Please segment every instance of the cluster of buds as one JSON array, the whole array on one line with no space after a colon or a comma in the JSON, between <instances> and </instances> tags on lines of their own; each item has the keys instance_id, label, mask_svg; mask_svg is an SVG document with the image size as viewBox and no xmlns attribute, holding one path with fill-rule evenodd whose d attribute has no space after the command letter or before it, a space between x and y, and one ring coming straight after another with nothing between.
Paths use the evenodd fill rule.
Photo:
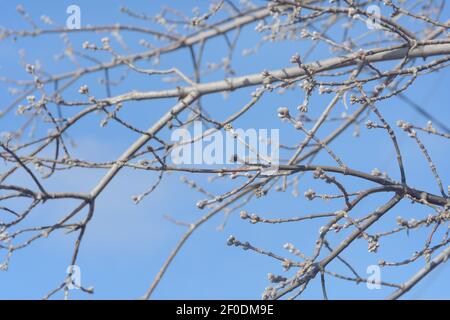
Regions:
<instances>
[{"instance_id":1,"label":"cluster of buds","mask_svg":"<svg viewBox=\"0 0 450 320\"><path fill-rule=\"evenodd\" d=\"M89 93L89 87L87 85L83 85L79 88L78 92L81 94L83 94L88 95Z\"/></svg>"},{"instance_id":2,"label":"cluster of buds","mask_svg":"<svg viewBox=\"0 0 450 320\"><path fill-rule=\"evenodd\" d=\"M35 66L30 64L27 64L25 68L26 72L30 74L34 74L35 70Z\"/></svg>"},{"instance_id":3,"label":"cluster of buds","mask_svg":"<svg viewBox=\"0 0 450 320\"><path fill-rule=\"evenodd\" d=\"M350 97L350 103L353 105L361 101L360 100L360 99L356 97L356 96L352 94Z\"/></svg>"},{"instance_id":4,"label":"cluster of buds","mask_svg":"<svg viewBox=\"0 0 450 320\"><path fill-rule=\"evenodd\" d=\"M396 124L397 124L398 127L405 131L407 131L411 130L412 126L411 124L403 120L398 120Z\"/></svg>"},{"instance_id":5,"label":"cluster of buds","mask_svg":"<svg viewBox=\"0 0 450 320\"><path fill-rule=\"evenodd\" d=\"M318 92L320 95L328 93L332 93L334 91L330 88L328 88L322 85L320 85L318 89Z\"/></svg>"},{"instance_id":6,"label":"cluster of buds","mask_svg":"<svg viewBox=\"0 0 450 320\"><path fill-rule=\"evenodd\" d=\"M110 49L110 45L109 38L107 37L105 37L101 39L102 45L103 45L103 49L107 50Z\"/></svg>"},{"instance_id":7,"label":"cluster of buds","mask_svg":"<svg viewBox=\"0 0 450 320\"><path fill-rule=\"evenodd\" d=\"M138 161L138 165L147 167L148 166L150 165L149 161L146 159L142 159Z\"/></svg>"},{"instance_id":8,"label":"cluster of buds","mask_svg":"<svg viewBox=\"0 0 450 320\"><path fill-rule=\"evenodd\" d=\"M324 178L325 174L323 170L324 169L318 168L314 170L313 174L313 178L316 179L320 178L320 179Z\"/></svg>"},{"instance_id":9,"label":"cluster of buds","mask_svg":"<svg viewBox=\"0 0 450 320\"><path fill-rule=\"evenodd\" d=\"M86 41L84 43L83 41L82 48L84 49L97 50L99 49L96 44L88 43L90 42Z\"/></svg>"},{"instance_id":10,"label":"cluster of buds","mask_svg":"<svg viewBox=\"0 0 450 320\"><path fill-rule=\"evenodd\" d=\"M297 106L297 108L300 112L305 113L308 111L308 105L305 101L305 103L303 103Z\"/></svg>"},{"instance_id":11,"label":"cluster of buds","mask_svg":"<svg viewBox=\"0 0 450 320\"><path fill-rule=\"evenodd\" d=\"M382 172L377 168L375 168L371 171L371 175L376 176L382 176Z\"/></svg>"},{"instance_id":12,"label":"cluster of buds","mask_svg":"<svg viewBox=\"0 0 450 320\"><path fill-rule=\"evenodd\" d=\"M365 124L367 129L370 129L377 128L377 126L373 121L369 120L367 120Z\"/></svg>"},{"instance_id":13,"label":"cluster of buds","mask_svg":"<svg viewBox=\"0 0 450 320\"><path fill-rule=\"evenodd\" d=\"M42 15L40 18L40 19L43 23L48 25L52 25L54 24L53 20L49 17L45 15Z\"/></svg>"},{"instance_id":14,"label":"cluster of buds","mask_svg":"<svg viewBox=\"0 0 450 320\"><path fill-rule=\"evenodd\" d=\"M271 89L271 84L273 80L272 80L273 78L269 72L270 71L264 70L261 73L261 75L263 79L263 85L264 85L266 89Z\"/></svg>"},{"instance_id":15,"label":"cluster of buds","mask_svg":"<svg viewBox=\"0 0 450 320\"><path fill-rule=\"evenodd\" d=\"M252 92L251 95L254 98L258 98L263 94L264 90L264 88L260 87L259 87L255 89L256 90Z\"/></svg>"},{"instance_id":16,"label":"cluster of buds","mask_svg":"<svg viewBox=\"0 0 450 320\"><path fill-rule=\"evenodd\" d=\"M30 95L26 97L26 101L27 100L29 104L34 104L36 99L34 95Z\"/></svg>"},{"instance_id":17,"label":"cluster of buds","mask_svg":"<svg viewBox=\"0 0 450 320\"><path fill-rule=\"evenodd\" d=\"M286 282L287 280L288 279L279 275L275 275L271 273L268 273L267 277L270 282L275 283Z\"/></svg>"},{"instance_id":18,"label":"cluster of buds","mask_svg":"<svg viewBox=\"0 0 450 320\"><path fill-rule=\"evenodd\" d=\"M312 200L316 197L316 192L312 189L308 189L304 194L305 198L311 201Z\"/></svg>"},{"instance_id":19,"label":"cluster of buds","mask_svg":"<svg viewBox=\"0 0 450 320\"><path fill-rule=\"evenodd\" d=\"M278 112L278 117L281 119L289 119L290 117L289 109L286 107L280 107L279 109L278 107L277 114Z\"/></svg>"},{"instance_id":20,"label":"cluster of buds","mask_svg":"<svg viewBox=\"0 0 450 320\"><path fill-rule=\"evenodd\" d=\"M369 237L368 240L368 252L377 252L378 246L379 248L379 243L377 238L375 237Z\"/></svg>"},{"instance_id":21,"label":"cluster of buds","mask_svg":"<svg viewBox=\"0 0 450 320\"><path fill-rule=\"evenodd\" d=\"M224 126L224 130L227 131L232 131L233 129L233 127L231 123L226 123Z\"/></svg>"},{"instance_id":22,"label":"cluster of buds","mask_svg":"<svg viewBox=\"0 0 450 320\"><path fill-rule=\"evenodd\" d=\"M303 257L303 254L291 243L285 243L282 247L290 253L294 255L300 256Z\"/></svg>"},{"instance_id":23,"label":"cluster of buds","mask_svg":"<svg viewBox=\"0 0 450 320\"><path fill-rule=\"evenodd\" d=\"M365 124L365 125L367 129L384 128L384 126L382 126L370 120L367 120Z\"/></svg>"},{"instance_id":24,"label":"cluster of buds","mask_svg":"<svg viewBox=\"0 0 450 320\"><path fill-rule=\"evenodd\" d=\"M427 125L425 128L426 131L430 133L436 133L437 131L433 126L433 124L430 120L429 122L428 120Z\"/></svg>"},{"instance_id":25,"label":"cluster of buds","mask_svg":"<svg viewBox=\"0 0 450 320\"><path fill-rule=\"evenodd\" d=\"M294 63L299 64L301 64L301 59L299 54L297 53L295 54L291 57L290 62L294 64Z\"/></svg>"},{"instance_id":26,"label":"cluster of buds","mask_svg":"<svg viewBox=\"0 0 450 320\"><path fill-rule=\"evenodd\" d=\"M262 300L271 300L275 298L277 293L277 291L275 287L269 286L270 287L266 287L262 295Z\"/></svg>"},{"instance_id":27,"label":"cluster of buds","mask_svg":"<svg viewBox=\"0 0 450 320\"><path fill-rule=\"evenodd\" d=\"M255 214L250 215L245 211L241 211L240 214L240 218L244 220L249 219L250 219L250 223L255 224L260 221L262 219Z\"/></svg>"},{"instance_id":28,"label":"cluster of buds","mask_svg":"<svg viewBox=\"0 0 450 320\"><path fill-rule=\"evenodd\" d=\"M234 236L230 235L227 239L227 245L232 246L243 246L241 247L245 250L248 250L250 248L250 244L247 242L243 243L235 238Z\"/></svg>"},{"instance_id":29,"label":"cluster of buds","mask_svg":"<svg viewBox=\"0 0 450 320\"><path fill-rule=\"evenodd\" d=\"M302 29L300 33L300 37L303 38L307 38L311 35L310 34L306 29Z\"/></svg>"},{"instance_id":30,"label":"cluster of buds","mask_svg":"<svg viewBox=\"0 0 450 320\"><path fill-rule=\"evenodd\" d=\"M310 79L308 79L304 80L300 85L300 89L301 88L306 91L309 92L311 92L314 88L315 84L314 82L309 80Z\"/></svg>"},{"instance_id":31,"label":"cluster of buds","mask_svg":"<svg viewBox=\"0 0 450 320\"><path fill-rule=\"evenodd\" d=\"M262 188L263 187L258 187L255 191L255 195L258 199L259 198L266 195L267 191Z\"/></svg>"},{"instance_id":32,"label":"cluster of buds","mask_svg":"<svg viewBox=\"0 0 450 320\"><path fill-rule=\"evenodd\" d=\"M25 112L31 109L31 107L29 106L23 105L19 105L17 109L16 114L20 115L25 114Z\"/></svg>"},{"instance_id":33,"label":"cluster of buds","mask_svg":"<svg viewBox=\"0 0 450 320\"><path fill-rule=\"evenodd\" d=\"M408 133L409 136L414 138L416 135L416 131L412 129L412 125L409 123L402 120L398 120L397 122L397 126L403 130Z\"/></svg>"}]
</instances>

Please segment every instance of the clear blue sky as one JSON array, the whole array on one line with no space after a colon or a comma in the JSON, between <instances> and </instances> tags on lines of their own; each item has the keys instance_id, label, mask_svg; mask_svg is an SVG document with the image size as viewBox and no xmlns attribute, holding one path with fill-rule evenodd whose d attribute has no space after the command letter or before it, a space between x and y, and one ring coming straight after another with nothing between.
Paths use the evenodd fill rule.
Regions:
<instances>
[{"instance_id":1,"label":"clear blue sky","mask_svg":"<svg viewBox=\"0 0 450 320\"><path fill-rule=\"evenodd\" d=\"M82 246L78 264L81 268L83 286L95 286L95 293L92 297L73 290L72 297L101 299L136 298L143 294L185 229L162 218L165 213L185 221L196 221L203 213L194 204L203 197L179 183L180 174L169 174L156 191L137 206L131 200L131 196L143 192L153 183L156 175L124 170L101 196L96 206L96 213L88 229ZM267 272L282 274L281 265L272 259L225 245L230 233L240 240L287 255L282 245L289 242L309 251L320 226L319 221L287 225L252 225L240 219L235 212L230 218L224 231L216 230L225 218L220 214L200 228L186 244L174 261L152 298L161 299L258 299L268 283ZM57 234L13 255L9 271L0 273L0 299L21 299L40 298L61 282L73 250L74 235ZM99 25L116 23L140 23L118 12L121 4L154 15L168 1L105 1L62 1L21 1L33 17L49 16L60 24L65 23L67 6L74 3L81 7L82 25ZM398 179L394 151L387 137L361 127L361 137L355 138L350 131L331 146L350 167L369 172L376 167ZM54 63L53 56L65 48L59 36L45 36L33 39L4 40L0 42L0 75L23 79L27 77L20 66L17 51L24 49L28 63L39 59L48 71L59 72L75 68L66 60ZM137 137L112 124L101 130L99 126L100 114L88 118L70 132L78 146L74 153L80 158L88 160L110 160L116 158ZM287 66L294 52L304 53L308 48L304 44L293 42L263 46L258 55L247 57L241 55L242 50L252 47L257 41L251 25L243 32L234 57L233 67L238 75ZM383 258L407 258L422 245L427 233L419 231L408 236L403 233L382 242L378 254L367 253L367 243L361 241L355 249L342 255L355 263L361 275L365 275L365 268ZM449 70L444 70L419 79L406 94L444 122L449 123ZM297 142L304 136L292 136L292 131L276 119L276 109L284 105L294 108L301 98L294 91L283 95L269 94L235 126L279 129L282 141ZM252 201L245 209L268 217L284 217L337 209L332 203L308 202L303 197L293 198L288 190L285 194L273 192L267 197ZM398 130L401 149L407 157L405 163L410 185L438 192L426 162L416 145ZM123 115L142 129L146 128L169 108L175 101L152 101L126 104ZM102 171L78 170L76 174L62 174L46 182L49 190L89 191L102 175ZM405 298L450 298L448 291L450 268L443 265ZM374 299L386 296L393 289L369 290L364 286L328 278L328 296L333 299L360 298ZM237 110L249 100L251 89L232 94L226 100L220 95L205 99L204 103L214 116L223 117ZM445 140L421 135L446 185L450 184L449 148ZM398 118L425 126L426 120L398 99L380 104L380 108L392 125ZM124 86L111 88L115 96L133 89L152 90L174 86L154 79L131 76ZM388 214L377 228L393 226L397 215L407 218L427 216L429 210L403 202ZM0 26L19 29L29 28L14 9L19 2L1 0ZM54 218L71 209L75 203L54 203L37 209L27 222L31 225ZM175 66L189 74L192 70L188 51L183 51L162 57L160 69ZM405 280L423 264L422 260L405 268L381 270L384 281ZM223 39L218 38L207 44L204 61L219 62L226 51ZM76 88L87 82L95 94L104 97L104 88L97 84L101 74L95 74L74 85L65 97L79 99ZM355 212L359 215L367 214L388 198L376 196L363 202ZM171 1L170 5L192 16L191 8L196 5L204 9L206 1ZM76 34L69 36L79 51L84 40L98 41L103 35ZM0 131L12 130L20 125L15 116L0 118ZM319 191L332 189L323 188L307 176L298 187L301 195L311 186ZM1 109L14 99L7 91L8 85L0 82ZM321 298L320 283L315 280L305 294L304 298ZM133 51L143 50L136 42L146 35L123 34ZM314 99L311 115L317 115L331 97L327 96ZM209 187L215 192L226 192L230 187L215 183ZM328 51L320 50L311 57L321 59L330 55ZM322 154L314 163L331 164L329 158ZM111 71L112 80L120 77L123 68ZM349 273L337 262L332 270ZM203 79L208 81L220 78L220 73ZM197 177L199 182L207 186L207 177ZM346 110L339 104L335 116ZM18 175L10 181L17 182L25 177ZM355 184L356 191L362 184Z\"/></svg>"}]
</instances>

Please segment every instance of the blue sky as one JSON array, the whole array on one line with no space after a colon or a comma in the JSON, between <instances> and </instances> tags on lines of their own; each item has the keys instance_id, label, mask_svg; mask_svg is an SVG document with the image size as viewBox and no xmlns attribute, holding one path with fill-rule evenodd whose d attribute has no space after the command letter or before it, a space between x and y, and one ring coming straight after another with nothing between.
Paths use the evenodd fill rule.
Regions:
<instances>
[{"instance_id":1,"label":"blue sky","mask_svg":"<svg viewBox=\"0 0 450 320\"><path fill-rule=\"evenodd\" d=\"M163 214L169 214L181 220L193 222L205 214L194 205L204 197L179 183L181 174L168 174L158 189L137 206L131 201L131 197L146 190L156 178L155 174L123 170L102 194L96 204L96 212L82 245L78 263L81 268L83 286L94 286L96 292L92 297L74 290L70 294L75 299L130 299L140 297L148 287L164 261L185 230L164 219ZM320 221L286 225L252 225L240 219L237 212L230 217L224 231L216 230L225 217L220 213L195 232L175 259L153 296L157 299L258 299L268 283L267 273L283 274L278 262L263 256L226 246L226 239L231 234L240 240L287 255L282 246L287 242L309 251L320 227ZM56 234L15 253L8 272L0 272L0 299L39 299L63 280L72 251L74 235ZM116 23L140 23L118 12L121 5L155 15L168 1L84 1L21 1L33 17L49 16L62 25L67 17L66 8L71 4L80 5L83 25L98 25ZM377 167L398 179L395 154L388 137L362 127L360 137L355 138L350 129L331 146L349 167L368 172ZM110 160L118 157L137 136L112 123L105 128L98 126L103 115L91 115L69 132L78 146L74 151L78 158L95 161ZM47 71L58 73L76 68L66 60L55 62L52 56L65 48L59 36L44 36L34 39L4 40L0 42L0 75L26 80L27 75L19 65L17 51L24 49L27 62L41 61ZM302 43L290 42L264 45L256 56L242 57L242 51L255 45L258 41L251 25L242 32L232 64L238 76L286 66L292 54L305 52L309 48ZM284 105L294 109L302 99L297 92L288 92L283 95L271 94L266 96L246 116L235 123L235 127L279 128L282 141L295 143L304 138L276 118L276 109ZM382 241L378 254L367 253L367 243L361 242L343 256L356 264L361 275L365 275L365 268L381 259L407 258L422 245L427 233L422 229L408 236L403 233ZM253 201L244 208L249 212L269 217L293 216L337 209L336 204L292 197L288 189L285 193L273 192L268 196ZM448 123L450 94L448 88L449 70L421 77L407 92L408 96L444 122ZM425 160L414 142L398 129L401 150L407 156L405 163L409 184L438 193L437 187ZM163 114L176 100L127 103L121 115L144 130ZM72 170L45 182L49 190L89 191L105 172L95 170ZM413 299L450 298L448 291L450 269L445 264L404 297ZM393 289L369 290L364 286L328 278L328 296L334 299L358 298L373 299L385 297ZM250 100L251 88L230 94L226 100L221 94L205 98L203 102L213 116L225 118ZM444 184L450 184L450 162L448 158L448 145L445 140L421 134L422 139L436 164ZM399 99L378 104L387 120L393 125L398 118L424 126L427 121ZM121 87L112 87L113 96L135 89L145 91L173 87L173 84L161 84L160 78L148 78L132 75ZM399 215L406 218L427 216L429 210L402 201L373 231L395 225L395 218ZM73 208L74 203L60 202L41 206L26 222L31 225L53 219ZM30 28L15 11L16 1L0 0L0 26L18 29ZM175 65L188 75L192 70L188 52L184 50L161 57L161 70ZM422 260L404 268L381 270L384 281L405 280L424 264ZM81 99L76 89L87 82L97 96L104 97L104 89L97 83L102 74L95 74L76 83L66 94L66 99ZM226 51L224 40L218 37L206 45L204 62L219 62ZM354 212L361 217L387 200L387 196L375 196L362 202ZM311 187L316 190L335 192L307 176L299 185L300 196ZM81 43L86 40L97 42L105 35L74 34L70 36L76 49L81 50ZM171 5L192 16L191 7L203 7L204 1L174 1ZM195 180L218 194L228 191L232 184L208 184L206 176L199 176ZM12 114L0 119L0 131L12 130L20 125L18 118ZM318 115L331 96L313 97L311 116ZM308 299L321 298L320 283L315 280L303 296ZM123 34L133 51L145 50L136 43L146 35ZM0 83L1 109L15 98L7 92L8 84ZM322 59L330 56L330 52L320 47L310 58ZM326 154L320 154L313 163L324 164L332 163ZM25 174L13 176L11 182L25 183ZM125 69L111 70L111 79L117 79ZM330 269L349 274L338 262ZM220 79L224 74L220 73L203 78L209 81ZM349 178L341 180L354 183L355 190L365 185ZM335 116L346 111L340 102L335 111ZM36 132L45 132L46 127L38 127ZM333 243L337 244L341 235L337 235ZM64 110L67 116L76 111ZM99 52L98 57L107 58Z\"/></svg>"}]
</instances>

